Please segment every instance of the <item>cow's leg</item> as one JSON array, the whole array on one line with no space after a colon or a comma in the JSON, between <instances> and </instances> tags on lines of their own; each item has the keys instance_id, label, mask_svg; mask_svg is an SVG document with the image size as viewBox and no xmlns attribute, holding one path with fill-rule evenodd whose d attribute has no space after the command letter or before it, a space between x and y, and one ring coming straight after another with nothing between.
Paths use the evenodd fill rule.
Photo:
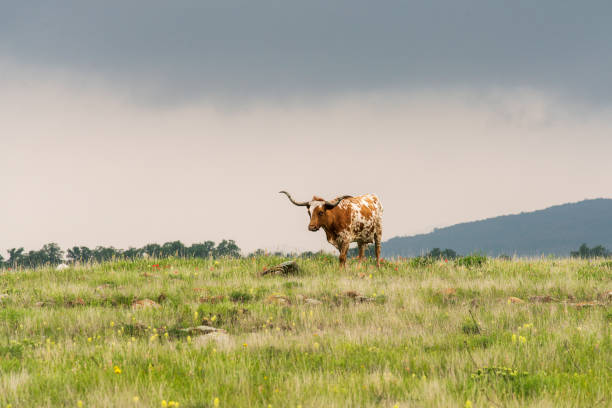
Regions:
<instances>
[{"instance_id":1,"label":"cow's leg","mask_svg":"<svg viewBox=\"0 0 612 408\"><path fill-rule=\"evenodd\" d=\"M375 251L376 255L377 267L380 267L380 252L381 238L381 234L375 234L374 238L375 244Z\"/></svg>"},{"instance_id":2,"label":"cow's leg","mask_svg":"<svg viewBox=\"0 0 612 408\"><path fill-rule=\"evenodd\" d=\"M362 260L363 262L366 244L362 242L358 242L358 258L361 264Z\"/></svg>"},{"instance_id":3,"label":"cow's leg","mask_svg":"<svg viewBox=\"0 0 612 408\"><path fill-rule=\"evenodd\" d=\"M340 266L344 269L346 265L346 261L347 253L349 248L349 244L348 243L344 244L345 243L341 244L339 248L340 252L339 259Z\"/></svg>"}]
</instances>

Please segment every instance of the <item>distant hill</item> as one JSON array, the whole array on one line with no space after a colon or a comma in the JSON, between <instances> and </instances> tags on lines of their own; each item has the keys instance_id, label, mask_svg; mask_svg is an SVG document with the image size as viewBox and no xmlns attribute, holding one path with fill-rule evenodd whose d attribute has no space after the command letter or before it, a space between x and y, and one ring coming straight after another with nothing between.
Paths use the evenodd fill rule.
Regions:
<instances>
[{"instance_id":1,"label":"distant hill","mask_svg":"<svg viewBox=\"0 0 612 408\"><path fill-rule=\"evenodd\" d=\"M479 252L490 255L498 255L502 254L524 256L533 256L551 254L562 256L569 256L571 250L576 250L583 242L590 246L601 245L612 250L612 199L593 199L579 202L560 205L532 212L501 216L437 229L430 233L404 237L396 237L382 243L382 253L384 257L421 255L436 247L453 249L460 254Z\"/></svg>"}]
</instances>

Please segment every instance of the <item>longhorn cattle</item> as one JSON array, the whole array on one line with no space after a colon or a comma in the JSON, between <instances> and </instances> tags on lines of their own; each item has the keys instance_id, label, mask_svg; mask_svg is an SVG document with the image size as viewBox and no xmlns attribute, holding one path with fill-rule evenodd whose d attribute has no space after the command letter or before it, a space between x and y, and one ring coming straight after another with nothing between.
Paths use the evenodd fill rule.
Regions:
<instances>
[{"instance_id":1,"label":"longhorn cattle","mask_svg":"<svg viewBox=\"0 0 612 408\"><path fill-rule=\"evenodd\" d=\"M317 232L321 227L325 231L327 240L340 251L339 261L341 266L345 266L347 253L350 242L357 242L359 250L359 260L363 259L365 248L367 244L374 242L377 262L380 267L380 246L382 235L382 217L383 209L377 196L373 194L368 194L356 197L346 195L337 197L330 202L314 195L311 201L296 202L287 191L282 191L295 206L306 206L310 219L308 230Z\"/></svg>"}]
</instances>

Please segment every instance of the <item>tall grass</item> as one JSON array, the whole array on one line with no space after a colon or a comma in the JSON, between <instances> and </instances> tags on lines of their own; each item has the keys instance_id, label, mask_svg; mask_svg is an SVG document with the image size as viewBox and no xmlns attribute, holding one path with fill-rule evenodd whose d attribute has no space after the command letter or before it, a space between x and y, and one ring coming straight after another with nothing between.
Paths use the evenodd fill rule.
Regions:
<instances>
[{"instance_id":1,"label":"tall grass","mask_svg":"<svg viewBox=\"0 0 612 408\"><path fill-rule=\"evenodd\" d=\"M608 294L612 289L612 270L601 261L565 260L486 260L481 264L385 262L382 268L353 262L341 271L334 260L299 260L302 275L259 277L257 273L283 259L264 257L254 259L122 261L56 271L51 269L0 271L0 407L153 407L168 406L193 407L369 407L608 406L612 405L612 303ZM226 330L203 336L181 330L203 324ZM147 299L160 303L160 307L132 308L133 301Z\"/></svg>"}]
</instances>

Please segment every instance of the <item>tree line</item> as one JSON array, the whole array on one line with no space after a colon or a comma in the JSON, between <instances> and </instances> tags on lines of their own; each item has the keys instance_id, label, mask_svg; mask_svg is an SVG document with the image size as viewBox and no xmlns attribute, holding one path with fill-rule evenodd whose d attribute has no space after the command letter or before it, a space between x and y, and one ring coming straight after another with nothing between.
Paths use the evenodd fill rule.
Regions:
<instances>
[{"instance_id":1,"label":"tree line","mask_svg":"<svg viewBox=\"0 0 612 408\"><path fill-rule=\"evenodd\" d=\"M64 262L75 263L103 262L120 259L134 259L146 257L157 258L177 257L182 258L197 258L240 257L240 249L234 240L223 240L216 245L213 241L206 241L202 243L195 243L190 246L186 246L180 241L173 241L162 244L151 243L139 248L130 247L126 250L110 247L98 246L92 249L86 246L75 246L64 251L55 243L46 244L40 249L26 252L23 247L9 249L7 260L0 254L0 267L11 268L33 268L48 265L57 265Z\"/></svg>"},{"instance_id":2,"label":"tree line","mask_svg":"<svg viewBox=\"0 0 612 408\"><path fill-rule=\"evenodd\" d=\"M32 268L49 265L57 265L64 262L79 263L102 262L123 259L133 260L139 258L166 258L170 257L185 258L211 258L228 257L237 258L241 257L241 251L234 240L223 240L216 245L213 241L207 241L186 246L180 241L173 241L162 244L151 243L139 248L130 247L126 250L111 247L98 246L92 249L85 246L74 246L64 251L55 243L46 244L39 250L31 250L26 253L23 247L9 249L7 260L0 253L0 268ZM572 251L570 256L577 258L612 258L612 252L601 245L589 248L586 244L582 244L577 251ZM314 252L308 251L298 254L294 253L270 252L259 249L247 255L247 257L256 257L270 255L281 257L295 257L308 258L331 257L331 255L322 251ZM443 259L453 260L461 256L451 249L435 248L420 258ZM366 248L365 257L374 257L374 247L371 245ZM350 248L348 257L357 257L357 248ZM510 259L506 254L499 257Z\"/></svg>"},{"instance_id":3,"label":"tree line","mask_svg":"<svg viewBox=\"0 0 612 408\"><path fill-rule=\"evenodd\" d=\"M582 258L586 259L591 258L608 258L612 257L612 252L605 248L604 246L600 245L590 248L589 248L584 242L577 251L572 251L570 256L574 258Z\"/></svg>"}]
</instances>

